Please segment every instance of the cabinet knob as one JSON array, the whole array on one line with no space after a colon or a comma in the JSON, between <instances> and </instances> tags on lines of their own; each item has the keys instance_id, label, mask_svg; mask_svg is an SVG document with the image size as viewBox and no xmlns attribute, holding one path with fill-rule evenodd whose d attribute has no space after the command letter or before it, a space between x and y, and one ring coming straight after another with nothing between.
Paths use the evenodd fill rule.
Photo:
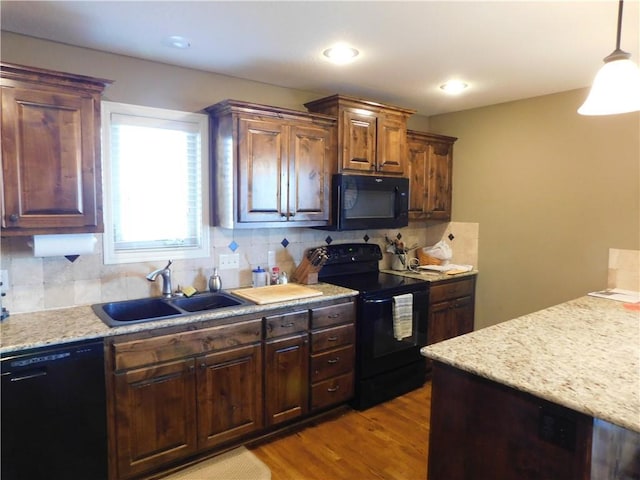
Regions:
<instances>
[{"instance_id":1,"label":"cabinet knob","mask_svg":"<svg viewBox=\"0 0 640 480\"><path fill-rule=\"evenodd\" d=\"M19 216L18 215L14 213L9 216L9 220L12 222L17 222L19 218Z\"/></svg>"},{"instance_id":2,"label":"cabinet knob","mask_svg":"<svg viewBox=\"0 0 640 480\"><path fill-rule=\"evenodd\" d=\"M295 217L296 212L290 212L289 215L291 217Z\"/></svg>"}]
</instances>

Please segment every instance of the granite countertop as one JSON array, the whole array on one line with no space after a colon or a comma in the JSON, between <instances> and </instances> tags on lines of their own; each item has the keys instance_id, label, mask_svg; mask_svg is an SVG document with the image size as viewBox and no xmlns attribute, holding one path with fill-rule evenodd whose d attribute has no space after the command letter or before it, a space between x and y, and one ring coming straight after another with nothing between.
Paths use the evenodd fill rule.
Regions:
<instances>
[{"instance_id":1,"label":"granite countertop","mask_svg":"<svg viewBox=\"0 0 640 480\"><path fill-rule=\"evenodd\" d=\"M473 270L466 272L451 275L434 271L428 271L424 270L420 272L415 272L407 270L402 271L398 270L381 270L382 272L392 274L418 279L433 283L448 280L452 280L461 277L478 275L478 270Z\"/></svg>"},{"instance_id":2,"label":"granite countertop","mask_svg":"<svg viewBox=\"0 0 640 480\"><path fill-rule=\"evenodd\" d=\"M357 291L324 283L305 286L321 291L324 295L297 300L261 305L252 304L186 315L179 317L115 327L109 327L98 318L89 305L19 314L14 314L0 323L0 354L32 348L132 333L159 328L187 324L207 320L213 320L254 313L260 314L285 307L307 305L320 301L352 297L358 294Z\"/></svg>"},{"instance_id":3,"label":"granite countertop","mask_svg":"<svg viewBox=\"0 0 640 480\"><path fill-rule=\"evenodd\" d=\"M452 339L425 347L421 351L425 356L463 370L634 431L640 433L640 312L628 310L622 302L586 296Z\"/></svg>"}]
</instances>

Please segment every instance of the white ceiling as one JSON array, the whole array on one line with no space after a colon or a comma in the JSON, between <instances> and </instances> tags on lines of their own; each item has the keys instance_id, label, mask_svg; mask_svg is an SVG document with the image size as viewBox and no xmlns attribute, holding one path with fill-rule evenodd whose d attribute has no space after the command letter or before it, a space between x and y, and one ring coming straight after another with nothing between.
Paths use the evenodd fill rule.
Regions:
<instances>
[{"instance_id":1,"label":"white ceiling","mask_svg":"<svg viewBox=\"0 0 640 480\"><path fill-rule=\"evenodd\" d=\"M589 86L602 61L615 47L618 2L614 0L598 1L333 1L194 1L1 1L1 29L69 44L325 94L341 93L412 108L425 115L456 111ZM625 1L621 48L631 53L636 64L640 58L640 0ZM356 62L340 67L328 63L320 52L337 41L346 42L362 51ZM438 87L446 80L455 77L465 80L471 87L457 98L444 95ZM180 50L163 45L164 37L181 34L192 42L189 50Z\"/></svg>"}]
</instances>

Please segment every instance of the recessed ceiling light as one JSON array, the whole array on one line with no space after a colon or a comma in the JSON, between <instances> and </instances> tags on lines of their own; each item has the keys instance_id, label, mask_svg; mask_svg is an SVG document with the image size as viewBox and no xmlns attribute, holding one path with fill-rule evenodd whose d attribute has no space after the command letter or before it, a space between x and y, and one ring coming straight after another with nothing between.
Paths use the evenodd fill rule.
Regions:
<instances>
[{"instance_id":1,"label":"recessed ceiling light","mask_svg":"<svg viewBox=\"0 0 640 480\"><path fill-rule=\"evenodd\" d=\"M175 35L173 36L168 36L163 39L163 44L170 47L181 49L185 49L190 48L191 44L190 40L182 36Z\"/></svg>"},{"instance_id":2,"label":"recessed ceiling light","mask_svg":"<svg viewBox=\"0 0 640 480\"><path fill-rule=\"evenodd\" d=\"M449 94L455 95L460 93L468 88L468 84L462 81L458 80L451 80L440 86L440 89Z\"/></svg>"},{"instance_id":3,"label":"recessed ceiling light","mask_svg":"<svg viewBox=\"0 0 640 480\"><path fill-rule=\"evenodd\" d=\"M356 49L348 46L342 45L337 45L323 51L323 55L327 58L334 63L339 64L344 64L349 62L356 58L359 54L359 51Z\"/></svg>"}]
</instances>

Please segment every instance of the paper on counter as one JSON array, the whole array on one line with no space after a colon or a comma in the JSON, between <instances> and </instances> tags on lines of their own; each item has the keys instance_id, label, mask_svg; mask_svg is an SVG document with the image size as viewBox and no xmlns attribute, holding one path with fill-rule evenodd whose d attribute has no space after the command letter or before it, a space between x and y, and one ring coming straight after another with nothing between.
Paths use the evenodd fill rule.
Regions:
<instances>
[{"instance_id":1,"label":"paper on counter","mask_svg":"<svg viewBox=\"0 0 640 480\"><path fill-rule=\"evenodd\" d=\"M428 265L418 266L417 269L422 270L429 270L439 272L446 272L455 270L461 272L467 272L472 270L474 266L470 265L446 264L448 265Z\"/></svg>"},{"instance_id":2,"label":"paper on counter","mask_svg":"<svg viewBox=\"0 0 640 480\"><path fill-rule=\"evenodd\" d=\"M630 303L636 303L640 302L640 292L638 292L622 289L614 288L595 292L588 293L589 296L592 296L602 298Z\"/></svg>"}]
</instances>

